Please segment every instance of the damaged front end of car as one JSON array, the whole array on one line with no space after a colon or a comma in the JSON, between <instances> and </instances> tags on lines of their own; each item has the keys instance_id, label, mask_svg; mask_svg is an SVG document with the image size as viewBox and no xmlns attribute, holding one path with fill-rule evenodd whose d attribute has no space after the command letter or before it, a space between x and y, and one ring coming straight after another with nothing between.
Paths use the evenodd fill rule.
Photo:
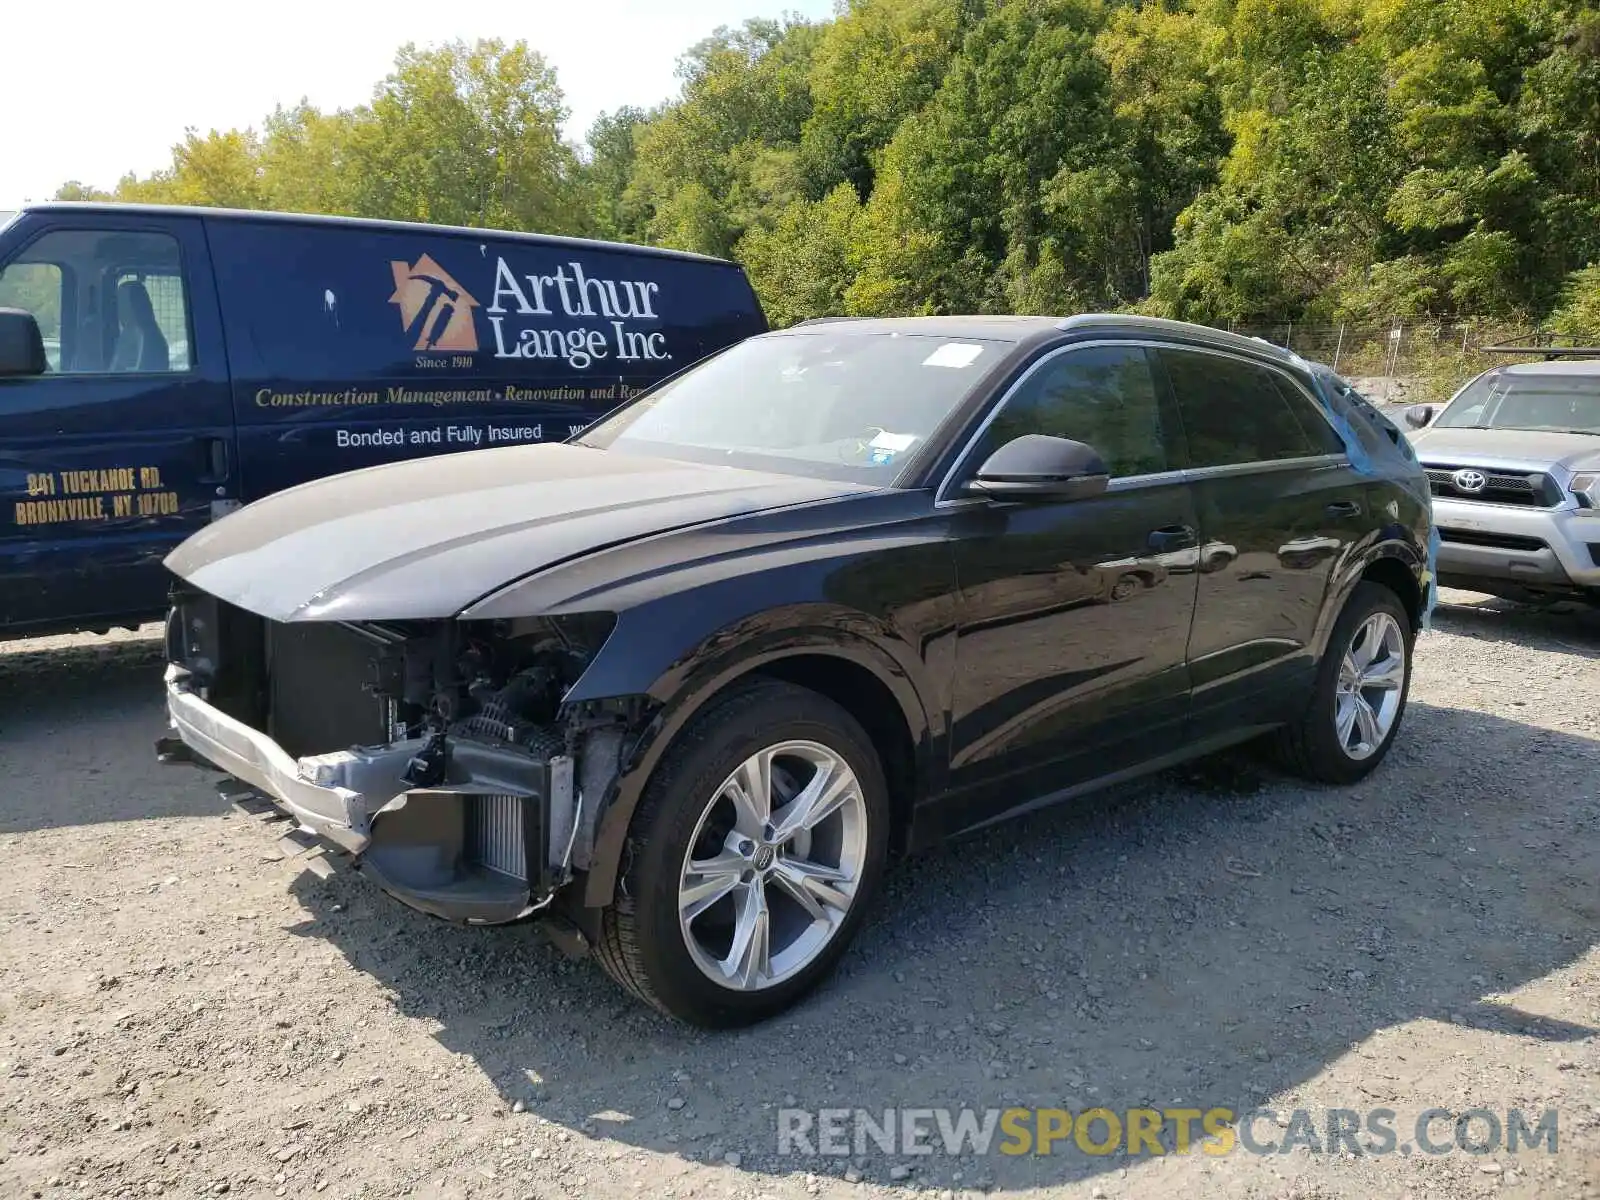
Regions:
<instances>
[{"instance_id":1,"label":"damaged front end of car","mask_svg":"<svg viewBox=\"0 0 1600 1200\"><path fill-rule=\"evenodd\" d=\"M625 747L648 713L643 698L568 704L564 698L616 625L611 613L494 621L416 620L394 622L272 621L192 588L175 594L167 629L167 702L174 734L157 745L162 758L216 768L332 850L349 855L354 865L402 903L451 921L496 925L547 913L569 883L591 866L598 813L622 766Z\"/></svg>"}]
</instances>

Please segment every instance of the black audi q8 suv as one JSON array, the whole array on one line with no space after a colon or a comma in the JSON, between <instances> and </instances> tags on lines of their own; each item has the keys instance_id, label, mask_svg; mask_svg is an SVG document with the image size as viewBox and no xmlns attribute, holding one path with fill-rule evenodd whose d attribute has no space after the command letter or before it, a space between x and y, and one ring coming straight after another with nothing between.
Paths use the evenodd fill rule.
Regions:
<instances>
[{"instance_id":1,"label":"black audi q8 suv","mask_svg":"<svg viewBox=\"0 0 1600 1200\"><path fill-rule=\"evenodd\" d=\"M1402 725L1415 638L1432 604L1429 482L1397 429L1327 369L1255 340L1157 319L1086 315L1069 319L977 317L818 321L749 339L679 373L564 443L495 449L355 471L271 496L220 520L173 552L165 756L223 770L233 795L286 815L319 852L353 864L402 903L459 923L541 920L564 946L590 951L635 996L692 1023L733 1026L780 1012L827 975L864 919L891 856L1258 736L1307 779L1350 784L1380 764Z\"/></svg>"}]
</instances>

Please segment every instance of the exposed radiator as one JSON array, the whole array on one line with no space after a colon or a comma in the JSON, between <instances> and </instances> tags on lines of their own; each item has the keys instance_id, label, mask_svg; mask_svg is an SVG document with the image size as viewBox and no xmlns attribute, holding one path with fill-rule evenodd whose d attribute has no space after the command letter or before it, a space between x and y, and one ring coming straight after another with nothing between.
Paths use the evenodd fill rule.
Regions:
<instances>
[{"instance_id":1,"label":"exposed radiator","mask_svg":"<svg viewBox=\"0 0 1600 1200\"><path fill-rule=\"evenodd\" d=\"M486 868L525 881L528 877L523 815L524 797L509 795L480 795L474 796L468 809L466 847L467 857Z\"/></svg>"}]
</instances>

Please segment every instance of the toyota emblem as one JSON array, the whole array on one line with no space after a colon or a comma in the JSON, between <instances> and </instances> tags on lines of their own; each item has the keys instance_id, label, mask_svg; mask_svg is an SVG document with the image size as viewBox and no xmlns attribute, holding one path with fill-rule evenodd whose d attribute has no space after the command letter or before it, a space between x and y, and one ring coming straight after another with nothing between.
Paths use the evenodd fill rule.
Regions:
<instances>
[{"instance_id":1,"label":"toyota emblem","mask_svg":"<svg viewBox=\"0 0 1600 1200\"><path fill-rule=\"evenodd\" d=\"M1475 469L1465 468L1456 471L1452 477L1452 481L1456 490L1463 493L1475 494L1483 491L1487 484L1487 477L1484 472Z\"/></svg>"}]
</instances>

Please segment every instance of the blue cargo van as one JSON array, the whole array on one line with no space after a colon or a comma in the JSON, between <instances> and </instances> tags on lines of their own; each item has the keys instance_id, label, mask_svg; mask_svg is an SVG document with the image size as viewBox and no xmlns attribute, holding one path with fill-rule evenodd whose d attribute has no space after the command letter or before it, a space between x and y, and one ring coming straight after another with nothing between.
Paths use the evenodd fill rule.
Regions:
<instances>
[{"instance_id":1,"label":"blue cargo van","mask_svg":"<svg viewBox=\"0 0 1600 1200\"><path fill-rule=\"evenodd\" d=\"M405 458L520 443L564 440L638 391L767 326L748 279L733 263L679 252L545 236L341 218L126 205L43 204L0 216L0 637L131 625L166 611L165 554L204 524L246 502L317 477Z\"/></svg>"}]
</instances>

